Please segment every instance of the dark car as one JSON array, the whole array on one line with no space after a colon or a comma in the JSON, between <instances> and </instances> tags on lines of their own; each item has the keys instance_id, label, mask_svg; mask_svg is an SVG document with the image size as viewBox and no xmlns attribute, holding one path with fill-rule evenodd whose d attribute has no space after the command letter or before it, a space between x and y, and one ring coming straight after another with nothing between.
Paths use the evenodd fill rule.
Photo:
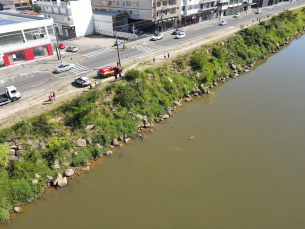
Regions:
<instances>
[{"instance_id":1,"label":"dark car","mask_svg":"<svg viewBox=\"0 0 305 229\"><path fill-rule=\"evenodd\" d=\"M179 34L185 31L181 28L177 28L179 29L174 30L172 34L175 35Z\"/></svg>"}]
</instances>

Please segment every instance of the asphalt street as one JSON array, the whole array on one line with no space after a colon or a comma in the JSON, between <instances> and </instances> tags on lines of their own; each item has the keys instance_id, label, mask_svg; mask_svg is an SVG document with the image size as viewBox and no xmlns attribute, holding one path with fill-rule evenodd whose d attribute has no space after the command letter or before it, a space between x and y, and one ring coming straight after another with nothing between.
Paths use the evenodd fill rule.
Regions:
<instances>
[{"instance_id":1,"label":"asphalt street","mask_svg":"<svg viewBox=\"0 0 305 229\"><path fill-rule=\"evenodd\" d=\"M260 8L262 10L261 14L255 14L256 9L249 10L248 13L244 12L241 15L238 19L232 17L232 15L221 18L221 20L205 21L200 24L200 26L190 26L185 28L186 37L181 39L175 39L175 35L171 35L165 32L163 40L145 42L145 44L134 47L129 47L127 42L127 49L125 50L120 49L120 56L122 63L126 59L141 55L142 54L154 51L159 49L163 49L167 47L174 46L182 41L189 40L216 32L227 27L241 24L250 25L252 24L252 20L280 11L303 4L305 0L297 1L293 0L292 3L288 2L283 2L277 5ZM12 78L2 85L3 88L7 86L14 85L22 93L22 99L46 90L48 88L64 79L72 78L71 83L75 79L71 77L76 76L87 72L91 70L97 70L101 67L109 65L116 62L118 58L116 49L110 48L99 48L101 49L81 50L81 53L84 57L82 61L75 66L73 70L59 74L55 74L50 71L36 71L25 73L18 77ZM224 26L219 26L220 21L225 19L228 23ZM0 90L0 94L4 92L4 90Z\"/></svg>"}]
</instances>

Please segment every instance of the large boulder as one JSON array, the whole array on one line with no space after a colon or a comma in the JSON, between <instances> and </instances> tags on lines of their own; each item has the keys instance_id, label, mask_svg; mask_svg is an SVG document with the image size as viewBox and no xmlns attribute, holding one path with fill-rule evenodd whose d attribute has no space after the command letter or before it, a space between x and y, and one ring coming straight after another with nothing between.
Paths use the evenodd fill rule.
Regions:
<instances>
[{"instance_id":1,"label":"large boulder","mask_svg":"<svg viewBox=\"0 0 305 229\"><path fill-rule=\"evenodd\" d=\"M15 155L15 150L14 149L10 149L9 154L11 155Z\"/></svg>"},{"instance_id":2,"label":"large boulder","mask_svg":"<svg viewBox=\"0 0 305 229\"><path fill-rule=\"evenodd\" d=\"M165 116L164 114L162 118L164 119L168 119L169 117L168 113L167 115L166 113Z\"/></svg>"},{"instance_id":3,"label":"large boulder","mask_svg":"<svg viewBox=\"0 0 305 229\"><path fill-rule=\"evenodd\" d=\"M64 176L69 177L73 175L74 174L74 170L72 169L69 169L65 170Z\"/></svg>"},{"instance_id":4,"label":"large boulder","mask_svg":"<svg viewBox=\"0 0 305 229\"><path fill-rule=\"evenodd\" d=\"M112 145L117 146L120 144L118 142L117 139L113 139L112 144Z\"/></svg>"},{"instance_id":5,"label":"large boulder","mask_svg":"<svg viewBox=\"0 0 305 229\"><path fill-rule=\"evenodd\" d=\"M23 211L24 210L20 207L14 207L13 209L15 213L19 213Z\"/></svg>"},{"instance_id":6,"label":"large boulder","mask_svg":"<svg viewBox=\"0 0 305 229\"><path fill-rule=\"evenodd\" d=\"M135 116L141 120L143 119L143 116L139 114L138 114Z\"/></svg>"},{"instance_id":7,"label":"large boulder","mask_svg":"<svg viewBox=\"0 0 305 229\"><path fill-rule=\"evenodd\" d=\"M40 149L44 150L46 147L45 143L44 142L40 142L39 145Z\"/></svg>"},{"instance_id":8,"label":"large boulder","mask_svg":"<svg viewBox=\"0 0 305 229\"><path fill-rule=\"evenodd\" d=\"M86 140L84 139L78 139L76 142L76 146L79 147L86 147Z\"/></svg>"},{"instance_id":9,"label":"large boulder","mask_svg":"<svg viewBox=\"0 0 305 229\"><path fill-rule=\"evenodd\" d=\"M67 185L67 178L65 177L58 179L57 185L60 187L62 187L66 185Z\"/></svg>"},{"instance_id":10,"label":"large boulder","mask_svg":"<svg viewBox=\"0 0 305 229\"><path fill-rule=\"evenodd\" d=\"M14 155L10 155L12 156L8 159L12 161L15 160L19 160L17 159L19 158Z\"/></svg>"},{"instance_id":11,"label":"large boulder","mask_svg":"<svg viewBox=\"0 0 305 229\"><path fill-rule=\"evenodd\" d=\"M35 179L31 181L33 185L34 185L38 184L38 180L36 179Z\"/></svg>"},{"instance_id":12,"label":"large boulder","mask_svg":"<svg viewBox=\"0 0 305 229\"><path fill-rule=\"evenodd\" d=\"M232 69L236 69L237 68L236 64L232 63L231 65Z\"/></svg>"},{"instance_id":13,"label":"large boulder","mask_svg":"<svg viewBox=\"0 0 305 229\"><path fill-rule=\"evenodd\" d=\"M86 125L86 130L90 130L94 128L96 126L94 125L88 125L87 127Z\"/></svg>"},{"instance_id":14,"label":"large boulder","mask_svg":"<svg viewBox=\"0 0 305 229\"><path fill-rule=\"evenodd\" d=\"M52 181L53 185L55 186L58 182L61 178L62 180L62 176L59 172L54 179Z\"/></svg>"},{"instance_id":15,"label":"large boulder","mask_svg":"<svg viewBox=\"0 0 305 229\"><path fill-rule=\"evenodd\" d=\"M169 107L165 107L164 109L166 113L170 116L171 114L171 108Z\"/></svg>"},{"instance_id":16,"label":"large boulder","mask_svg":"<svg viewBox=\"0 0 305 229\"><path fill-rule=\"evenodd\" d=\"M126 144L130 139L131 138L126 138L125 141Z\"/></svg>"},{"instance_id":17,"label":"large boulder","mask_svg":"<svg viewBox=\"0 0 305 229\"><path fill-rule=\"evenodd\" d=\"M103 154L107 155L112 155L112 151L108 151Z\"/></svg>"},{"instance_id":18,"label":"large boulder","mask_svg":"<svg viewBox=\"0 0 305 229\"><path fill-rule=\"evenodd\" d=\"M90 144L92 143L92 138L91 137L87 137L87 143Z\"/></svg>"},{"instance_id":19,"label":"large boulder","mask_svg":"<svg viewBox=\"0 0 305 229\"><path fill-rule=\"evenodd\" d=\"M89 171L90 169L90 167L88 166L81 169L83 171Z\"/></svg>"}]
</instances>

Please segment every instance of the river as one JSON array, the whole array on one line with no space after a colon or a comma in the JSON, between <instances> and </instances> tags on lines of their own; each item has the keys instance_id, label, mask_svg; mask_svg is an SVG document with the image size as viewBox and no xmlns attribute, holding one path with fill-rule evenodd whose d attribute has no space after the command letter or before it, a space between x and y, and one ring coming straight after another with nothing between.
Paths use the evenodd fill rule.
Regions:
<instances>
[{"instance_id":1,"label":"river","mask_svg":"<svg viewBox=\"0 0 305 229\"><path fill-rule=\"evenodd\" d=\"M68 228L145 229L223 228L228 229L270 229L305 228L305 117L305 63L305 41L304 37L293 42L246 74L213 88L210 95L205 95L201 98L185 104L165 123L155 125L155 133L148 133L145 140L135 138L125 147L116 150L112 157L104 157L94 163L90 172L80 177L76 177L71 184L59 190L49 190L46 197L26 206L23 213L13 214L11 222L3 224L0 228L11 229L19 228L28 229Z\"/></svg>"}]
</instances>

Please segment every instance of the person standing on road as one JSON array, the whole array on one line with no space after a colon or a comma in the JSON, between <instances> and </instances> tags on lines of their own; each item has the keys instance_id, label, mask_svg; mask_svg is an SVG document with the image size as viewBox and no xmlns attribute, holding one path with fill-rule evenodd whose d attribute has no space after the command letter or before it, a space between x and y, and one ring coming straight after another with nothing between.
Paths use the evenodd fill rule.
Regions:
<instances>
[{"instance_id":1,"label":"person standing on road","mask_svg":"<svg viewBox=\"0 0 305 229\"><path fill-rule=\"evenodd\" d=\"M164 53L164 59L166 59L166 53Z\"/></svg>"},{"instance_id":2,"label":"person standing on road","mask_svg":"<svg viewBox=\"0 0 305 229\"><path fill-rule=\"evenodd\" d=\"M170 58L170 54L168 52L168 58Z\"/></svg>"},{"instance_id":3,"label":"person standing on road","mask_svg":"<svg viewBox=\"0 0 305 229\"><path fill-rule=\"evenodd\" d=\"M154 56L153 61L155 65L156 60Z\"/></svg>"}]
</instances>

